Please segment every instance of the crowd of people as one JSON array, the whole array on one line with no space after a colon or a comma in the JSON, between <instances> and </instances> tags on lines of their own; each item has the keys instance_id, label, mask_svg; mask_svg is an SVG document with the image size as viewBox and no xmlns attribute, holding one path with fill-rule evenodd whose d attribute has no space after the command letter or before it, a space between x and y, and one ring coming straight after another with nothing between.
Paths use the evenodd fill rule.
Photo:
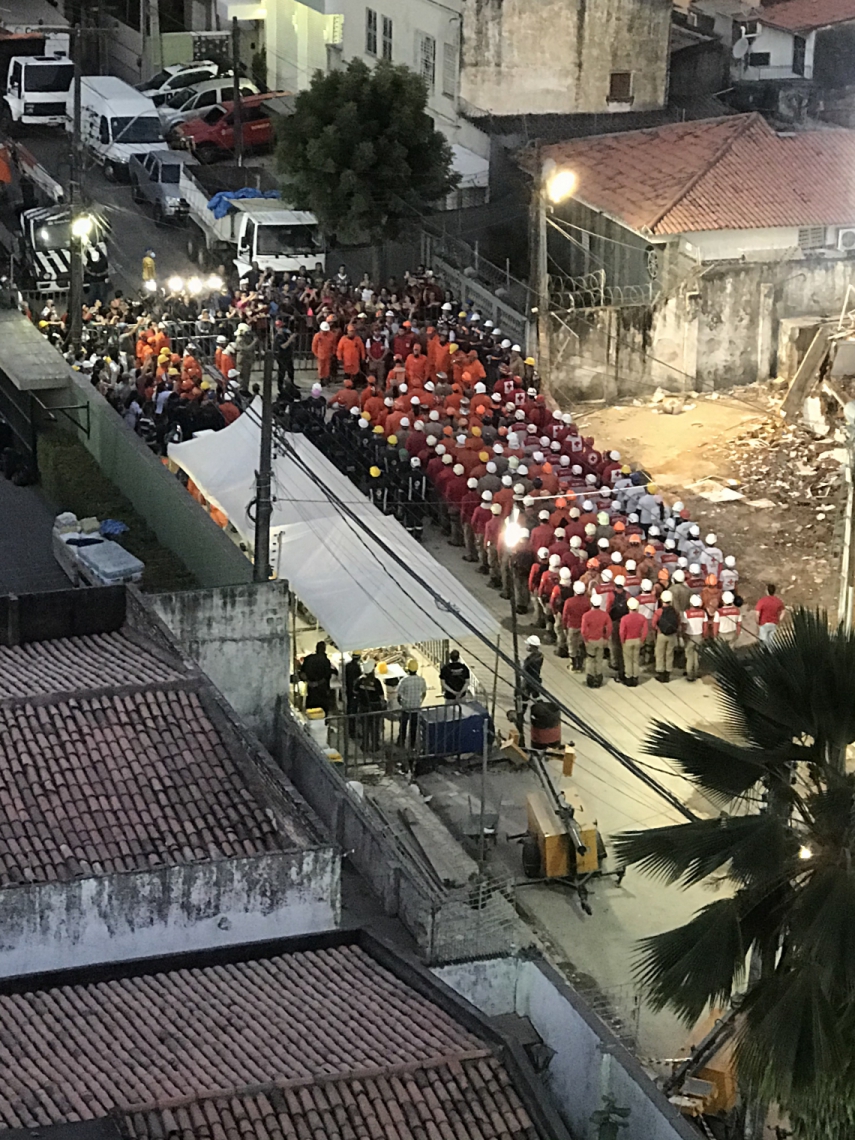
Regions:
<instances>
[{"instance_id":1,"label":"crowd of people","mask_svg":"<svg viewBox=\"0 0 855 1140\"><path fill-rule=\"evenodd\" d=\"M242 413L258 387L251 382L263 350L273 353L278 390L274 411L283 427L302 432L386 514L393 515L420 541L429 517L519 613L533 612L540 632L528 638L526 672L536 681L546 642L595 688L603 683L606 660L621 682L636 686L643 666L653 664L657 680L668 682L678 660L690 682L698 677L700 646L711 638L734 642L742 632L742 601L735 558L723 554L714 533L704 535L681 502L668 504L648 476L579 432L571 413L551 408L540 388L535 360L469 301L456 299L423 265L399 283L352 282L343 266L327 280L317 267L280 279L258 271L232 289L217 274L205 284L211 291L165 291L144 302L129 303L119 294L106 306L95 305L85 313L86 332L106 338L97 353L88 345L71 359L156 450L203 429L220 430ZM758 606L760 638L772 637L783 609L772 585ZM310 349L318 380L304 396L295 382L295 354ZM62 347L68 319L48 304L38 318L39 327Z\"/></svg>"}]
</instances>

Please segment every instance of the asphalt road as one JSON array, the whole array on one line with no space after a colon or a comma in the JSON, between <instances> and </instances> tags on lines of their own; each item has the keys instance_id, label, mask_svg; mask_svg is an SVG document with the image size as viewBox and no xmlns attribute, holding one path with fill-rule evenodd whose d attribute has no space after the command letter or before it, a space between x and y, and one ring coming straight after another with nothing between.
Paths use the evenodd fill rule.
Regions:
<instances>
[{"instance_id":1,"label":"asphalt road","mask_svg":"<svg viewBox=\"0 0 855 1140\"><path fill-rule=\"evenodd\" d=\"M107 242L112 285L130 294L140 289L142 259L146 248L155 250L159 280L163 281L172 274L189 275L195 270L184 252L184 230L180 228L157 228L152 221L150 207L132 202L129 184L124 183L114 184L107 181L95 165L86 171L83 183L84 200L95 210L103 214L111 227ZM70 173L68 136L64 131L42 129L22 136L20 140L46 169L67 189Z\"/></svg>"}]
</instances>

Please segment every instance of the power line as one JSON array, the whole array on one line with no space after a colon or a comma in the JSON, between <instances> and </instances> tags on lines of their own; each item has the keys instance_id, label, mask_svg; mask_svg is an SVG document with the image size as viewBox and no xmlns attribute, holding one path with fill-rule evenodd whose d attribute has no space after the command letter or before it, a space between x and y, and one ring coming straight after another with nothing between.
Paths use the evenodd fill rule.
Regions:
<instances>
[{"instance_id":1,"label":"power line","mask_svg":"<svg viewBox=\"0 0 855 1140\"><path fill-rule=\"evenodd\" d=\"M293 461L349 520L370 537L404 572L433 598L438 608L451 613L500 659L513 670L516 679L519 667L499 646L483 633L450 601L438 593L423 577L410 567L384 539L373 533L364 521L328 487L303 460L285 433L277 426L277 439L279 444L291 457ZM527 677L527 684L559 709L570 723L599 745L637 778L667 802L685 818L694 821L697 817L671 792L650 775L639 763L615 746L596 729L575 713L562 701L541 684ZM254 422L259 422L257 416L253 413Z\"/></svg>"}]
</instances>

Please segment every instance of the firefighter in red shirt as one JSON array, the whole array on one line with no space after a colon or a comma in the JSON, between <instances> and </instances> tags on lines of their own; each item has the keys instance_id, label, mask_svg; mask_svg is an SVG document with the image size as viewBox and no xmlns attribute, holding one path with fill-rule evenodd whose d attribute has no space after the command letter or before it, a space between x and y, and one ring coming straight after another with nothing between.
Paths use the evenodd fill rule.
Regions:
<instances>
[{"instance_id":1,"label":"firefighter in red shirt","mask_svg":"<svg viewBox=\"0 0 855 1140\"><path fill-rule=\"evenodd\" d=\"M490 491L486 490L481 493L481 501L473 512L470 525L475 541L476 559L479 564L479 573L488 574L487 556L484 541L484 533L487 522L491 517L492 495Z\"/></svg>"},{"instance_id":2,"label":"firefighter in red shirt","mask_svg":"<svg viewBox=\"0 0 855 1140\"><path fill-rule=\"evenodd\" d=\"M536 551L536 559L531 566L528 577L528 590L532 597L534 603L535 613L539 615L539 610L537 602L538 590L541 576L547 570L550 557L548 548L542 547Z\"/></svg>"},{"instance_id":3,"label":"firefighter in red shirt","mask_svg":"<svg viewBox=\"0 0 855 1140\"><path fill-rule=\"evenodd\" d=\"M628 687L637 687L639 682L641 648L646 640L648 632L648 621L639 611L639 600L631 595L627 600L628 612L621 618L619 630L623 654L625 682Z\"/></svg>"},{"instance_id":4,"label":"firefighter in red shirt","mask_svg":"<svg viewBox=\"0 0 855 1140\"><path fill-rule=\"evenodd\" d=\"M490 509L491 514L484 528L484 541L489 577L489 585L496 589L501 589L502 581L500 560L501 556L501 535L504 522L501 505L493 502Z\"/></svg>"},{"instance_id":5,"label":"firefighter in red shirt","mask_svg":"<svg viewBox=\"0 0 855 1140\"><path fill-rule=\"evenodd\" d=\"M537 615L537 627L545 629L544 639L551 642L555 640L555 636L553 628L552 612L549 604L552 591L559 581L559 574L561 561L559 556L549 556L547 568L540 577L536 599Z\"/></svg>"},{"instance_id":6,"label":"firefighter in red shirt","mask_svg":"<svg viewBox=\"0 0 855 1140\"><path fill-rule=\"evenodd\" d=\"M568 657L568 646L566 632L563 622L563 611L566 602L572 598L573 594L572 576L569 567L561 566L559 570L559 582L554 586L549 599L549 605L552 616L553 628L557 644L555 652L558 657Z\"/></svg>"},{"instance_id":7,"label":"firefighter in red shirt","mask_svg":"<svg viewBox=\"0 0 855 1140\"><path fill-rule=\"evenodd\" d=\"M562 613L562 623L564 627L568 650L571 661L571 668L573 672L582 672L585 653L581 630L582 619L591 607L590 599L587 595L584 583L577 580L573 585L572 595L565 601Z\"/></svg>"},{"instance_id":8,"label":"firefighter in red shirt","mask_svg":"<svg viewBox=\"0 0 855 1140\"><path fill-rule=\"evenodd\" d=\"M691 596L689 604L682 616L682 630L684 639L686 658L686 680L692 682L699 677L699 651L706 634L708 615L702 604L701 596L696 593Z\"/></svg>"},{"instance_id":9,"label":"firefighter in red shirt","mask_svg":"<svg viewBox=\"0 0 855 1140\"><path fill-rule=\"evenodd\" d=\"M586 683L589 688L600 688L603 681L603 653L611 637L612 623L607 613L603 612L600 595L594 593L591 597L591 609L584 614L581 621L581 635L585 646L586 658Z\"/></svg>"},{"instance_id":10,"label":"firefighter in red shirt","mask_svg":"<svg viewBox=\"0 0 855 1140\"><path fill-rule=\"evenodd\" d=\"M467 562L477 562L477 545L472 527L472 516L480 501L480 495L477 489L477 480L470 477L467 481L467 489L461 500L460 515L465 549L466 551L462 559Z\"/></svg>"}]
</instances>

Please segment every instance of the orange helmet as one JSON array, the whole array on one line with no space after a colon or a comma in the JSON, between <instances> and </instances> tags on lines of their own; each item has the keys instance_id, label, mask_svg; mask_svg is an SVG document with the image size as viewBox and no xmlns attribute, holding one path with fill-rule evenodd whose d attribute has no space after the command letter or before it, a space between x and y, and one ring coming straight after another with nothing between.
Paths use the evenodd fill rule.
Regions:
<instances>
[{"instance_id":1,"label":"orange helmet","mask_svg":"<svg viewBox=\"0 0 855 1140\"><path fill-rule=\"evenodd\" d=\"M716 574L711 573L705 578L705 584L708 586L715 586L719 583Z\"/></svg>"},{"instance_id":2,"label":"orange helmet","mask_svg":"<svg viewBox=\"0 0 855 1140\"><path fill-rule=\"evenodd\" d=\"M621 520L616 520L613 525L614 531L618 533L625 531L625 523Z\"/></svg>"},{"instance_id":3,"label":"orange helmet","mask_svg":"<svg viewBox=\"0 0 855 1140\"><path fill-rule=\"evenodd\" d=\"M586 566L588 570L594 570L599 568L599 563L597 559L593 558L587 561Z\"/></svg>"},{"instance_id":4,"label":"orange helmet","mask_svg":"<svg viewBox=\"0 0 855 1140\"><path fill-rule=\"evenodd\" d=\"M630 544L641 544L641 537L638 533L630 534L628 540Z\"/></svg>"},{"instance_id":5,"label":"orange helmet","mask_svg":"<svg viewBox=\"0 0 855 1140\"><path fill-rule=\"evenodd\" d=\"M649 544L644 547L644 553L650 556L654 556L656 552L654 545Z\"/></svg>"},{"instance_id":6,"label":"orange helmet","mask_svg":"<svg viewBox=\"0 0 855 1140\"><path fill-rule=\"evenodd\" d=\"M667 569L663 568L664 569L660 569L657 576L659 581L668 583L670 581L670 577L669 573Z\"/></svg>"},{"instance_id":7,"label":"orange helmet","mask_svg":"<svg viewBox=\"0 0 855 1140\"><path fill-rule=\"evenodd\" d=\"M555 507L559 509L566 507L567 504L565 499L562 497L560 497L555 500Z\"/></svg>"}]
</instances>

